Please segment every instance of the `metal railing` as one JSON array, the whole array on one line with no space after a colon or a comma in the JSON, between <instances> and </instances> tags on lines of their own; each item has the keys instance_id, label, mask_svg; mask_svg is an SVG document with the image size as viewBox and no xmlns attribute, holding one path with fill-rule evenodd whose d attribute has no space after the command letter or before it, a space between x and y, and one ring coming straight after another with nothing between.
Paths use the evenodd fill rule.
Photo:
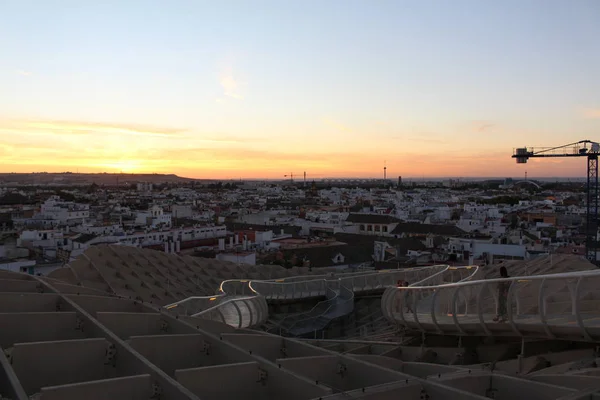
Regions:
<instances>
[{"instance_id":1,"label":"metal railing","mask_svg":"<svg viewBox=\"0 0 600 400\"><path fill-rule=\"evenodd\" d=\"M355 293L382 290L399 282L417 282L423 285L429 280L434 279L436 285L445 281L440 278L454 268L446 265L429 266L394 270L369 271L337 274L326 274L271 280L230 279L222 281L217 294L210 296L194 296L163 306L170 313L220 321L236 327L252 327L264 323L268 317L267 300L291 300L309 298L327 297L307 313L299 314L284 318L278 325L282 322L284 327L297 329L301 320L304 325L321 318L321 322L352 312ZM347 295L352 292L351 301L341 296L351 297ZM336 291L330 287L335 284L339 285Z\"/></svg>"},{"instance_id":2,"label":"metal railing","mask_svg":"<svg viewBox=\"0 0 600 400\"><path fill-rule=\"evenodd\" d=\"M172 314L183 315L218 321L239 328L244 328L256 326L265 322L268 317L268 307L265 298L251 289L249 280L226 280L221 283L218 294L211 296L193 296L165 306L163 308Z\"/></svg>"},{"instance_id":3,"label":"metal railing","mask_svg":"<svg viewBox=\"0 0 600 400\"><path fill-rule=\"evenodd\" d=\"M354 294L358 292L366 292L381 289L391 285L398 285L398 282L423 281L429 277L439 275L452 268L447 265L436 265L432 266L395 270L384 270L375 272L344 275L336 280L326 279L299 283L318 282L323 286L323 293L328 299L319 302L308 312L287 316L268 331L295 335L301 335L323 329L331 320L352 312L354 308ZM280 286L288 289L289 297L279 294L277 298L289 298L306 297L297 294L306 292L292 287L298 282L292 282L292 286L285 286L290 284L284 283ZM337 291L329 287L336 284L340 287ZM257 281L250 284L253 288L257 287ZM257 289L261 294L266 292ZM274 292L279 293L279 289Z\"/></svg>"},{"instance_id":4,"label":"metal railing","mask_svg":"<svg viewBox=\"0 0 600 400\"><path fill-rule=\"evenodd\" d=\"M317 303L309 312L292 315L281 320L275 328L281 336L284 332L295 336L299 336L311 332L322 330L331 320L348 314L354 310L354 292L342 284L340 279L333 281L328 281L328 283L337 288L328 287L328 299Z\"/></svg>"},{"instance_id":5,"label":"metal railing","mask_svg":"<svg viewBox=\"0 0 600 400\"><path fill-rule=\"evenodd\" d=\"M250 297L234 297L212 307L192 315L192 317L197 317L203 319L216 320L237 328L244 328L256 326L265 322L268 316L268 307L264 297L255 295Z\"/></svg>"},{"instance_id":6,"label":"metal railing","mask_svg":"<svg viewBox=\"0 0 600 400\"><path fill-rule=\"evenodd\" d=\"M388 288L382 297L382 311L389 320L404 326L426 332L487 335L497 334L551 338L561 338L590 340L600 337L600 270L592 270L556 274L481 280L472 280L473 274L459 282L425 286L416 285L408 287Z\"/></svg>"}]
</instances>

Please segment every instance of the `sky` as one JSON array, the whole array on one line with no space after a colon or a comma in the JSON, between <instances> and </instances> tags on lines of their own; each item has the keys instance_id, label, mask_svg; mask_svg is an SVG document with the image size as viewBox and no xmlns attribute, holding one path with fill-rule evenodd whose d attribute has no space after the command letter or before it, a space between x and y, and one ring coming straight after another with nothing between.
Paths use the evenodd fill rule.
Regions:
<instances>
[{"instance_id":1,"label":"sky","mask_svg":"<svg viewBox=\"0 0 600 400\"><path fill-rule=\"evenodd\" d=\"M388 177L440 177L527 176L585 176L585 162L581 159L534 159L518 166L511 157L514 147L562 145L584 139L600 140L600 1L594 0L361 0L168 0L0 0L0 172L114 172L171 173L194 178L277 178L306 171L308 178L337 177L382 177L385 163Z\"/></svg>"}]
</instances>

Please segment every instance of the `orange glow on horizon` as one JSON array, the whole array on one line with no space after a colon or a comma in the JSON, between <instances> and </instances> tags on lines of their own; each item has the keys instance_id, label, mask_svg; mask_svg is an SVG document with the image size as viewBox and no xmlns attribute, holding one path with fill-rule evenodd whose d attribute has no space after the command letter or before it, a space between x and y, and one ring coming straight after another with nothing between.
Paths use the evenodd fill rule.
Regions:
<instances>
[{"instance_id":1,"label":"orange glow on horizon","mask_svg":"<svg viewBox=\"0 0 600 400\"><path fill-rule=\"evenodd\" d=\"M305 170L308 180L339 177L378 178L383 177L383 160L387 161L387 178L394 181L399 176L406 178L449 177L494 177L523 176L526 170L531 177L557 176L584 176L585 166L578 160L532 160L526 165L516 165L512 157L512 148L508 147L501 152L497 148L472 150L468 152L453 150L451 146L441 143L419 147L412 144L419 138L373 140L369 137L355 137L347 132L338 132L330 135L325 127L321 139L315 134L313 139L294 142L294 137L282 138L278 135L260 140L232 136L199 134L191 130L145 126L132 124L117 124L59 121L0 121L0 172L31 172L146 173L176 174L183 177L207 179L282 179L292 171L299 180Z\"/></svg>"}]
</instances>

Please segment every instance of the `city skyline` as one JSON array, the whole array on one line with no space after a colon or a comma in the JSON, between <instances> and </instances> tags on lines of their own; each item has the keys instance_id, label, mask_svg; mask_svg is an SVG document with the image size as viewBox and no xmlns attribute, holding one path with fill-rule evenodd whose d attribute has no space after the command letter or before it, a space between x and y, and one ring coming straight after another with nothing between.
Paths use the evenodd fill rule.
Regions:
<instances>
[{"instance_id":1,"label":"city skyline","mask_svg":"<svg viewBox=\"0 0 600 400\"><path fill-rule=\"evenodd\" d=\"M379 177L386 162L388 177L476 177L497 176L580 177L586 174L583 160L530 160L528 166L518 165L511 158L513 147L562 145L584 139L596 140L600 127L600 52L594 51L600 32L600 3L591 0L574 2L532 0L489 3L475 1L269 2L228 1L218 5L206 2L175 1L166 6L160 1L137 1L88 4L65 0L4 1L0 23L0 172L66 171L93 172L171 173L191 178L228 179L232 177L282 179L291 172L300 177L304 171L324 177Z\"/></svg>"}]
</instances>

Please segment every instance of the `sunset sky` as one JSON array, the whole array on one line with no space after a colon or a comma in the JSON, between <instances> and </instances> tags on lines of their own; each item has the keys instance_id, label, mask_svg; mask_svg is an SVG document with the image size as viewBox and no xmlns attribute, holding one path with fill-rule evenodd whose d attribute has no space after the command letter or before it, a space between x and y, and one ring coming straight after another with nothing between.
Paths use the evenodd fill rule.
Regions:
<instances>
[{"instance_id":1,"label":"sunset sky","mask_svg":"<svg viewBox=\"0 0 600 400\"><path fill-rule=\"evenodd\" d=\"M410 0L277 0L168 0L0 0L0 172L64 171L95 172L154 172L201 178L281 178L290 172L316 177L381 176L385 159L389 176L417 177L524 176L584 176L584 160L534 160L519 166L510 158L513 147L561 145L583 139L600 140L600 0Z\"/></svg>"}]
</instances>

